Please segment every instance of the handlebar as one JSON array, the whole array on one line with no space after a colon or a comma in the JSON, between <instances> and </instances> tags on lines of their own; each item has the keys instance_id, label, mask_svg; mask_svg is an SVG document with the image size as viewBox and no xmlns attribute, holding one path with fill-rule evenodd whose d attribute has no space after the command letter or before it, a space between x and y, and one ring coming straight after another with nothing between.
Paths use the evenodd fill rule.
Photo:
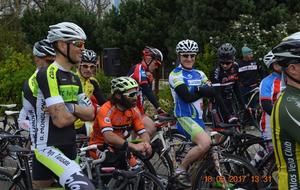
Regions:
<instances>
[{"instance_id":1,"label":"handlebar","mask_svg":"<svg viewBox=\"0 0 300 190\"><path fill-rule=\"evenodd\" d=\"M234 82L229 82L227 83L216 83L210 84L214 87L227 86L234 84Z\"/></svg>"}]
</instances>

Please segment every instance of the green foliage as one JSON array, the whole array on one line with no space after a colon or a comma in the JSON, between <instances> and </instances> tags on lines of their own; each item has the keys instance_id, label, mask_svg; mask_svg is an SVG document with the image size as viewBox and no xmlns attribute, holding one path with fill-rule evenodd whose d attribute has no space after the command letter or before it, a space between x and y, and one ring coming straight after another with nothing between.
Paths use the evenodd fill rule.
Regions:
<instances>
[{"instance_id":1,"label":"green foliage","mask_svg":"<svg viewBox=\"0 0 300 190\"><path fill-rule=\"evenodd\" d=\"M20 109L21 103L21 93L22 87L24 80L28 79L34 71L36 67L32 63L30 54L26 54L18 52L13 48L9 47L5 47L7 48L2 49L3 55L6 55L0 63L1 67L0 68L0 77L1 75L0 82L0 103L17 103Z\"/></svg>"},{"instance_id":2,"label":"green foliage","mask_svg":"<svg viewBox=\"0 0 300 190\"><path fill-rule=\"evenodd\" d=\"M98 71L96 74L95 78L97 79L100 85L100 87L103 93L105 98L108 98L110 96L111 92L111 83L112 77L105 76L103 71Z\"/></svg>"},{"instance_id":3,"label":"green foliage","mask_svg":"<svg viewBox=\"0 0 300 190\"><path fill-rule=\"evenodd\" d=\"M165 83L166 84L160 84L160 89L158 94L158 98L160 106L162 109L169 113L173 113L174 106L174 102L173 99L169 85Z\"/></svg>"},{"instance_id":4,"label":"green foliage","mask_svg":"<svg viewBox=\"0 0 300 190\"><path fill-rule=\"evenodd\" d=\"M47 33L49 29L49 25L57 24L57 23L66 21L73 22L77 24L82 27L86 34L88 38L85 46L98 52L99 52L101 48L101 44L96 44L96 42L100 42L101 34L100 23L97 22L97 17L95 13L86 10L77 3L72 3L72 1L51 0L47 2L42 10L36 9L28 9L25 11L21 21L22 29L26 36L27 42L33 44L38 41L47 37ZM94 33L95 30L99 33Z\"/></svg>"},{"instance_id":5,"label":"green foliage","mask_svg":"<svg viewBox=\"0 0 300 190\"><path fill-rule=\"evenodd\" d=\"M214 48L208 44L207 43L204 47L203 53L200 55L199 56L196 62L195 67L195 68L204 72L207 76L208 77L210 77L211 71L212 71L214 67L214 63L216 63L216 52Z\"/></svg>"}]
</instances>

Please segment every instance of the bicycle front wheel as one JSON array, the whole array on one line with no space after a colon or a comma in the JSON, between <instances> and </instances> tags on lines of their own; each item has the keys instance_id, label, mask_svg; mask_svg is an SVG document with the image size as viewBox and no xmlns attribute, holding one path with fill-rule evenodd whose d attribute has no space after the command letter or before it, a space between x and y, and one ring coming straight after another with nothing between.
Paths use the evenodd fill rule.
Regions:
<instances>
[{"instance_id":1,"label":"bicycle front wheel","mask_svg":"<svg viewBox=\"0 0 300 190\"><path fill-rule=\"evenodd\" d=\"M4 171L1 171L0 169L0 186L2 190L25 190L25 189L21 183L16 181L17 182L13 181L13 177L8 173Z\"/></svg>"},{"instance_id":2,"label":"bicycle front wheel","mask_svg":"<svg viewBox=\"0 0 300 190\"><path fill-rule=\"evenodd\" d=\"M252 189L258 189L262 186L259 180L256 179L260 177L259 176L255 168L247 162L237 156L233 155L224 155L224 157L219 160L220 166L221 175L217 172L216 167L212 159L205 160L204 164L201 164L197 171L195 179L193 181L193 190L214 189L218 188L233 189L237 188Z\"/></svg>"}]
</instances>

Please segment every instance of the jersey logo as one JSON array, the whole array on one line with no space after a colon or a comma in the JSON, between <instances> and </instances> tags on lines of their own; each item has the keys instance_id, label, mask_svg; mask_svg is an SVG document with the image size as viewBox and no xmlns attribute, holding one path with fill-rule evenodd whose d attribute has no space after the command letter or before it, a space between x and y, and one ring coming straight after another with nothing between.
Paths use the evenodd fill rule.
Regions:
<instances>
[{"instance_id":1,"label":"jersey logo","mask_svg":"<svg viewBox=\"0 0 300 190\"><path fill-rule=\"evenodd\" d=\"M109 117L105 117L104 120L105 123L111 123L111 121Z\"/></svg>"},{"instance_id":2,"label":"jersey logo","mask_svg":"<svg viewBox=\"0 0 300 190\"><path fill-rule=\"evenodd\" d=\"M300 126L300 121L299 121L291 115L286 106L285 107L287 112L291 119L299 126Z\"/></svg>"},{"instance_id":3,"label":"jersey logo","mask_svg":"<svg viewBox=\"0 0 300 190\"><path fill-rule=\"evenodd\" d=\"M54 70L55 68L54 67L50 67L49 74L50 78L54 79Z\"/></svg>"}]
</instances>

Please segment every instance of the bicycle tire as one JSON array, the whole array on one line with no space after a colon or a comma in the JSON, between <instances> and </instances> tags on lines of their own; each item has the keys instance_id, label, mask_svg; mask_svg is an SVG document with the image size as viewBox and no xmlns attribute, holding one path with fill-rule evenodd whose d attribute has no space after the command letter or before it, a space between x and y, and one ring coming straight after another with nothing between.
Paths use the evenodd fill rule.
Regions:
<instances>
[{"instance_id":1,"label":"bicycle tire","mask_svg":"<svg viewBox=\"0 0 300 190\"><path fill-rule=\"evenodd\" d=\"M135 189L140 190L162 190L166 189L164 187L158 178L154 175L146 171L142 171L135 177L131 179L121 180L123 181L115 180L112 182L115 184L110 184L109 189L120 190L131 190ZM150 183L152 184L152 187L149 187Z\"/></svg>"},{"instance_id":2,"label":"bicycle tire","mask_svg":"<svg viewBox=\"0 0 300 190\"><path fill-rule=\"evenodd\" d=\"M154 175L156 176L156 172L152 164L148 159L147 157L138 152L133 152L133 155L136 156L137 159L142 161L143 165L142 163L142 169L148 171Z\"/></svg>"},{"instance_id":3,"label":"bicycle tire","mask_svg":"<svg viewBox=\"0 0 300 190\"><path fill-rule=\"evenodd\" d=\"M18 181L14 181L12 175L7 172L0 170L0 186L2 189L3 190L26 190L24 186Z\"/></svg>"},{"instance_id":4,"label":"bicycle tire","mask_svg":"<svg viewBox=\"0 0 300 190\"><path fill-rule=\"evenodd\" d=\"M238 151L238 155L244 158L249 161L253 160L255 155L258 151L263 151L266 156L268 152L267 145L267 141L260 137L255 136L255 135L244 133L239 136L239 140L242 140L240 145L237 148L239 152Z\"/></svg>"},{"instance_id":5,"label":"bicycle tire","mask_svg":"<svg viewBox=\"0 0 300 190\"><path fill-rule=\"evenodd\" d=\"M167 186L169 177L173 175L174 171L173 164L168 152L164 152L161 156L158 152L155 152L153 156L150 160L156 172L156 175L164 186L166 187Z\"/></svg>"},{"instance_id":6,"label":"bicycle tire","mask_svg":"<svg viewBox=\"0 0 300 190\"><path fill-rule=\"evenodd\" d=\"M266 183L270 180L265 180L264 184L263 184L265 188L269 188L278 187L278 173L276 177L276 172L278 172L278 168L277 169L276 162L274 152L275 151L272 151L264 158L258 166L258 171L261 176L269 178L268 177L270 176L271 178L270 183ZM274 178L276 178L277 176L277 179Z\"/></svg>"},{"instance_id":7,"label":"bicycle tire","mask_svg":"<svg viewBox=\"0 0 300 190\"><path fill-rule=\"evenodd\" d=\"M193 182L192 190L212 189L216 189L218 184L216 183L225 178L228 183L235 188L239 188L238 187L246 189L258 189L261 187L261 183L258 180L258 183L253 183L253 177L259 176L255 168L247 162L235 155L223 155L224 157L219 159L221 171L222 170L222 174L224 178L220 177L215 168L214 162L212 159L208 159L199 166L197 171L196 176Z\"/></svg>"}]
</instances>

